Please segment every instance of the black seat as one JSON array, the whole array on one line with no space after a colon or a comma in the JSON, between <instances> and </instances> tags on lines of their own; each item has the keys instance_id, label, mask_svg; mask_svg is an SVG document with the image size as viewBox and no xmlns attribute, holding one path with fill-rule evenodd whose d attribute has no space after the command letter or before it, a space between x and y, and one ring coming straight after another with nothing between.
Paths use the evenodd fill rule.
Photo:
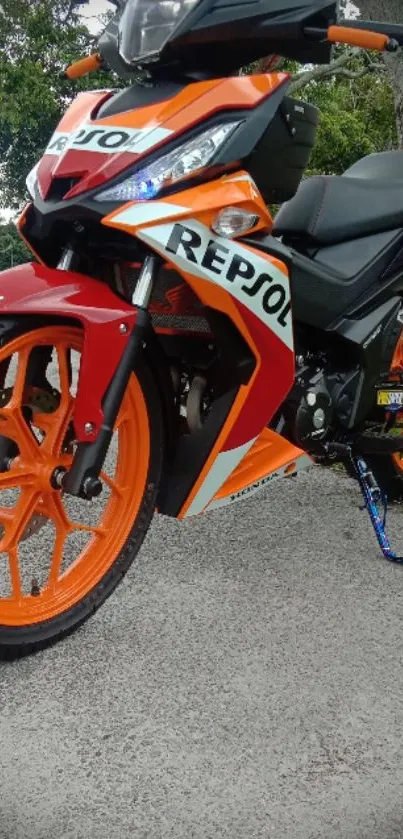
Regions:
<instances>
[{"instance_id":1,"label":"black seat","mask_svg":"<svg viewBox=\"0 0 403 839\"><path fill-rule=\"evenodd\" d=\"M335 244L369 235L403 227L403 151L392 151L367 156L353 165L341 176L325 176L313 177L302 182L294 198L283 205L276 218L273 232L275 236L284 236L294 239L303 239L306 243L319 246Z\"/></svg>"}]
</instances>

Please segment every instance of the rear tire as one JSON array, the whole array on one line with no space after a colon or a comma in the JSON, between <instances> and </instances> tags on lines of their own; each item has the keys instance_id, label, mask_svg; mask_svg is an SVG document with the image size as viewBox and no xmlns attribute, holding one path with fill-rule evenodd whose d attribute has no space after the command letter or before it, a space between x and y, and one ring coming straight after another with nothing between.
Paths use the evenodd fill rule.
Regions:
<instances>
[{"instance_id":1,"label":"rear tire","mask_svg":"<svg viewBox=\"0 0 403 839\"><path fill-rule=\"evenodd\" d=\"M154 514L164 457L164 433L159 393L151 371L142 363L129 382L118 419L116 435L117 466L111 477L104 472L106 508L100 525L80 525L65 508L69 501L77 505L87 505L92 503L64 496L44 484L47 451L67 466L73 455L63 441L62 435L54 433L53 427L56 422L67 430L67 421L62 415L62 395L57 410L46 414L40 411L33 417L39 428L45 428L43 442L38 443L30 427L27 438L23 429L21 443L14 429L18 427L14 419L5 421L5 416L12 407L14 395L4 408L4 395L0 410L3 438L8 436L7 429L19 448L13 485L13 471L0 474L0 492L4 481L8 480L6 492L11 485L18 487L18 476L24 472L24 456L32 447L41 468L40 472L18 490L20 499L10 511L0 505L0 555L20 555L20 542L14 547L17 532L23 537L21 544L30 546L27 529L39 514L45 521L44 530L50 526L55 532L55 552L60 527L68 535L85 536L89 541L66 571L62 571L61 557L57 560L60 576L52 578L54 554L49 562L49 576L41 589L22 592L23 570L9 574L12 580L11 595L2 597L0 584L0 659L20 657L54 644L74 631L90 617L112 593L137 556ZM20 335L0 349L0 365L12 352L17 358L17 378L20 353L24 354L26 346L80 347L82 339L80 331L68 326L53 326ZM28 492L33 493L34 502L27 513L22 500ZM25 520L18 532L15 522L25 508ZM21 598L16 596L12 587L16 578ZM25 468L33 473L35 458ZM56 437L59 442L50 450ZM67 528L73 521L71 533Z\"/></svg>"},{"instance_id":2,"label":"rear tire","mask_svg":"<svg viewBox=\"0 0 403 839\"><path fill-rule=\"evenodd\" d=\"M390 502L397 502L403 499L403 452L395 455L365 455L364 459L373 473L380 488ZM390 368L391 372L397 369L403 371L403 331L400 325L396 324L391 331L385 344L382 361L382 370ZM357 477L351 463L345 463L346 469L350 476ZM402 427L402 438L403 436L403 425ZM403 422L403 416L400 421Z\"/></svg>"}]
</instances>

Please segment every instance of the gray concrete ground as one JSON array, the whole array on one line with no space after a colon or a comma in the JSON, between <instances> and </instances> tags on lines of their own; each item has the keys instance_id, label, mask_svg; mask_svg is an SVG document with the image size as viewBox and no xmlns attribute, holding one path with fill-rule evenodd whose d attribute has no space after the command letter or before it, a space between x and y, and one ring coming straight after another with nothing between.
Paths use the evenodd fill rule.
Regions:
<instances>
[{"instance_id":1,"label":"gray concrete ground","mask_svg":"<svg viewBox=\"0 0 403 839\"><path fill-rule=\"evenodd\" d=\"M382 562L365 514L358 511L359 497L353 483L344 476L318 469L293 481L280 482L259 496L187 524L157 518L137 564L115 595L81 631L51 650L0 669L1 839L250 839L390 839L403 836L403 671L403 569ZM403 508L394 508L390 519L392 533L398 537L403 525Z\"/></svg>"}]
</instances>

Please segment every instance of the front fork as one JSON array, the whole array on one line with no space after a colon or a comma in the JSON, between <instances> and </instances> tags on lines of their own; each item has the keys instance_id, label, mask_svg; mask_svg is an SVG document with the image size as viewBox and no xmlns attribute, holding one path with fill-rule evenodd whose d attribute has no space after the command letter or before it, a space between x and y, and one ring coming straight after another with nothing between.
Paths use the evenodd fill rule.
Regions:
<instances>
[{"instance_id":1,"label":"front fork","mask_svg":"<svg viewBox=\"0 0 403 839\"><path fill-rule=\"evenodd\" d=\"M83 498L90 499L100 494L103 488L99 477L111 440L115 424L130 377L150 326L148 307L160 261L157 255L149 255L145 258L131 301L137 312L135 324L119 364L107 390L102 405L104 418L95 442L78 444L71 469L67 471L59 469L55 477L56 484L69 494ZM67 252L58 268L69 270L74 256L72 252Z\"/></svg>"}]
</instances>

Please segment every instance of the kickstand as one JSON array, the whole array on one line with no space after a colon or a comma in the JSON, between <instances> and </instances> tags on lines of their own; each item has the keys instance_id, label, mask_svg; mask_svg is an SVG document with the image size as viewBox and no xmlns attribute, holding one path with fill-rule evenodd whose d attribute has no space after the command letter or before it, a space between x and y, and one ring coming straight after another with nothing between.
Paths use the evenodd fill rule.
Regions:
<instances>
[{"instance_id":1,"label":"kickstand","mask_svg":"<svg viewBox=\"0 0 403 839\"><path fill-rule=\"evenodd\" d=\"M350 450L350 456L362 493L365 503L361 510L367 509L379 544L383 554L386 559L395 563L403 564L403 558L396 555L392 550L386 531L387 499L386 495L381 491L376 482L374 475L369 469L365 461L362 457L355 457Z\"/></svg>"}]
</instances>

